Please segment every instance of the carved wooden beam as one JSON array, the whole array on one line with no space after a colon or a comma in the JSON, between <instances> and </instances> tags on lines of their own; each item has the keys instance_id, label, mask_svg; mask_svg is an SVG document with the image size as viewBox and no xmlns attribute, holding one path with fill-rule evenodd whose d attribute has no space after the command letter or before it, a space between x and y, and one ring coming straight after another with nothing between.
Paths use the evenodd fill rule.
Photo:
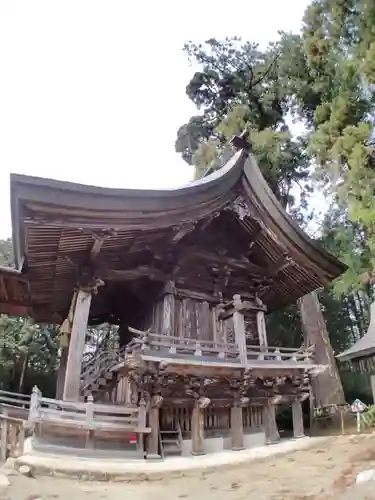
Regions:
<instances>
[{"instance_id":1,"label":"carved wooden beam","mask_svg":"<svg viewBox=\"0 0 375 500\"><path fill-rule=\"evenodd\" d=\"M257 265L257 264L252 263L246 259L236 259L226 256L221 256L201 249L197 247L188 247L188 250L191 256L201 258L207 261L211 264L219 264L224 265L228 267L228 269L232 268L246 271L249 274L257 275L261 277L266 277L267 275L268 269Z\"/></svg>"},{"instance_id":2,"label":"carved wooden beam","mask_svg":"<svg viewBox=\"0 0 375 500\"><path fill-rule=\"evenodd\" d=\"M247 257L250 258L256 244L260 237L261 237L263 230L262 226L258 223L256 224L258 224L257 228L253 234L252 240L249 245L249 247Z\"/></svg>"},{"instance_id":3,"label":"carved wooden beam","mask_svg":"<svg viewBox=\"0 0 375 500\"><path fill-rule=\"evenodd\" d=\"M288 397L283 395L277 395L270 399L271 404L275 405L280 404L288 402Z\"/></svg>"},{"instance_id":4,"label":"carved wooden beam","mask_svg":"<svg viewBox=\"0 0 375 500\"><path fill-rule=\"evenodd\" d=\"M159 409L161 406L163 402L163 397L160 395L154 395L151 397L150 406L152 408Z\"/></svg>"},{"instance_id":5,"label":"carved wooden beam","mask_svg":"<svg viewBox=\"0 0 375 500\"><path fill-rule=\"evenodd\" d=\"M110 281L129 281L138 279L142 277L147 276L152 280L164 282L168 280L168 275L159 270L154 268L155 267L144 265L146 266L139 266L133 269L129 269L125 270L116 269L108 270L105 275L105 278Z\"/></svg>"},{"instance_id":6,"label":"carved wooden beam","mask_svg":"<svg viewBox=\"0 0 375 500\"><path fill-rule=\"evenodd\" d=\"M172 239L172 243L177 243L181 240L188 234L194 230L196 226L196 222L188 222L186 223L181 225L181 226L174 228L174 235Z\"/></svg>"},{"instance_id":7,"label":"carved wooden beam","mask_svg":"<svg viewBox=\"0 0 375 500\"><path fill-rule=\"evenodd\" d=\"M250 209L245 199L242 195L240 195L232 202L230 204L226 209L235 212L239 219L242 220L246 217L251 217L251 214Z\"/></svg>"},{"instance_id":8,"label":"carved wooden beam","mask_svg":"<svg viewBox=\"0 0 375 500\"><path fill-rule=\"evenodd\" d=\"M307 392L303 393L302 393L298 398L300 402L302 402L306 400L310 397L310 393L305 393Z\"/></svg>"},{"instance_id":9,"label":"carved wooden beam","mask_svg":"<svg viewBox=\"0 0 375 500\"><path fill-rule=\"evenodd\" d=\"M104 242L104 239L102 238L95 238L93 245L90 252L89 259L91 263L94 263L101 249Z\"/></svg>"},{"instance_id":10,"label":"carved wooden beam","mask_svg":"<svg viewBox=\"0 0 375 500\"><path fill-rule=\"evenodd\" d=\"M197 406L201 409L204 409L208 407L210 403L210 399L206 397L200 397L200 398L196 400L196 402Z\"/></svg>"},{"instance_id":11,"label":"carved wooden beam","mask_svg":"<svg viewBox=\"0 0 375 500\"><path fill-rule=\"evenodd\" d=\"M295 264L294 260L288 255L284 252L283 256L278 259L273 265L268 268L268 272L266 278L267 279L273 278L273 279L281 272L291 266Z\"/></svg>"}]
</instances>

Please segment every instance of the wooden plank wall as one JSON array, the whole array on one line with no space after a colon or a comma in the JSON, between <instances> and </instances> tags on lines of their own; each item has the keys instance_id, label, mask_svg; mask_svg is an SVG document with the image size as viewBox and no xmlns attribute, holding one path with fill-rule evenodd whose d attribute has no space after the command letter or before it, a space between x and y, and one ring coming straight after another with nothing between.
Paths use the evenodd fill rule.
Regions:
<instances>
[{"instance_id":1,"label":"wooden plank wall","mask_svg":"<svg viewBox=\"0 0 375 500\"><path fill-rule=\"evenodd\" d=\"M129 381L128 377L124 376L120 377L119 377L116 389L116 393L115 398L116 403L120 403L129 404L131 403L131 385Z\"/></svg>"},{"instance_id":2,"label":"wooden plank wall","mask_svg":"<svg viewBox=\"0 0 375 500\"><path fill-rule=\"evenodd\" d=\"M191 339L198 339L202 341L214 341L222 343L234 343L234 335L233 322L231 318L224 321L219 319L217 306L204 301L195 300L190 298L175 298L174 303L173 320L172 318L173 329L169 331L164 331L165 317L164 319L165 307L165 302L162 300L155 304L152 313L152 318L149 318L149 322L146 328L150 328L151 332L164 335L169 334L172 330L172 335L177 337Z\"/></svg>"},{"instance_id":3,"label":"wooden plank wall","mask_svg":"<svg viewBox=\"0 0 375 500\"><path fill-rule=\"evenodd\" d=\"M160 425L162 430L176 429L179 421L182 432L191 432L191 423L192 407L162 407L160 414ZM230 418L230 408L206 407L204 411L205 430L229 430L231 425ZM262 415L262 406L256 405L243 408L243 424L244 430L254 430L263 426Z\"/></svg>"},{"instance_id":4,"label":"wooden plank wall","mask_svg":"<svg viewBox=\"0 0 375 500\"><path fill-rule=\"evenodd\" d=\"M188 298L174 297L174 301L170 301L162 299L155 303L151 311L145 315L145 319L143 329L159 334L176 336L181 338L196 339L210 341L215 341L221 343L234 343L234 333L233 322L231 318L224 321L219 319L218 309L217 305L204 301ZM259 345L259 336L257 330L256 312L254 310L254 315L246 318L245 322L246 330L246 337L248 345ZM171 320L166 320L166 313L172 316Z\"/></svg>"}]
</instances>

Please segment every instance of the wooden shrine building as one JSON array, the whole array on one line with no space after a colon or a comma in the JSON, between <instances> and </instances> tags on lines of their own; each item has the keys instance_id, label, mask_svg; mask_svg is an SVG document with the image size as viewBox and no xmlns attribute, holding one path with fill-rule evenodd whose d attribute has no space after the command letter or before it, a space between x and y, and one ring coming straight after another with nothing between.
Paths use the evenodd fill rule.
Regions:
<instances>
[{"instance_id":1,"label":"wooden shrine building","mask_svg":"<svg viewBox=\"0 0 375 500\"><path fill-rule=\"evenodd\" d=\"M371 375L370 376L372 393L374 404L375 402L375 301L371 304L370 315L370 321L368 329L365 335L357 340L352 346L340 354L336 356L339 362L350 366L348 367L355 371Z\"/></svg>"},{"instance_id":2,"label":"wooden shrine building","mask_svg":"<svg viewBox=\"0 0 375 500\"><path fill-rule=\"evenodd\" d=\"M326 368L315 364L313 349L285 349L277 342L277 331L266 332L265 313L285 307L344 273L345 266L311 240L286 213L271 191L260 171L244 137L236 137L236 152L220 170L178 189L154 190L107 189L18 175L11 175L11 193L13 240L16 263L29 288L29 311L36 321L60 323L62 352L57 398L74 402L90 394L96 402L109 401L115 404L146 405L150 433L146 441L147 456L155 456L170 443L198 455L217 447L218 438L223 446L239 449L249 445L249 435L262 435L267 444L279 440L275 416L276 406L284 401L292 403L295 438L303 435L301 401L308 397L311 378ZM87 326L106 322L119 325L119 350L98 352L94 361L82 364Z\"/></svg>"}]
</instances>

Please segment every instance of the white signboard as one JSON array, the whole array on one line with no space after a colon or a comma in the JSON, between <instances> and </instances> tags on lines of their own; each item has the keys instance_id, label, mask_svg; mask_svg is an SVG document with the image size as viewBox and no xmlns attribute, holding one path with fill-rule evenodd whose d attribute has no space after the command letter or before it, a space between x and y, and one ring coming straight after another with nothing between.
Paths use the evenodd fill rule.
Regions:
<instances>
[{"instance_id":1,"label":"white signboard","mask_svg":"<svg viewBox=\"0 0 375 500\"><path fill-rule=\"evenodd\" d=\"M360 413L364 411L367 407L361 400L357 399L355 399L351 406L351 410L356 413L357 423L357 432L360 432L361 428L361 426Z\"/></svg>"},{"instance_id":2,"label":"white signboard","mask_svg":"<svg viewBox=\"0 0 375 500\"><path fill-rule=\"evenodd\" d=\"M351 407L352 411L358 413L356 412L361 412L365 410L367 407L361 400L357 399L352 403Z\"/></svg>"}]
</instances>

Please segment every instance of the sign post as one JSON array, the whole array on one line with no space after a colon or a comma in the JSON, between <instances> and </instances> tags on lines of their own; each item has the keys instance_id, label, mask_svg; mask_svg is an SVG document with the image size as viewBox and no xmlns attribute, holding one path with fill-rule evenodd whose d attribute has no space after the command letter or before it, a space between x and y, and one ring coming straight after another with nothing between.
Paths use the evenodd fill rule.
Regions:
<instances>
[{"instance_id":1,"label":"sign post","mask_svg":"<svg viewBox=\"0 0 375 500\"><path fill-rule=\"evenodd\" d=\"M357 429L358 434L361 430L361 420L360 415L367 407L363 402L358 399L355 399L351 406L351 410L356 413Z\"/></svg>"}]
</instances>

